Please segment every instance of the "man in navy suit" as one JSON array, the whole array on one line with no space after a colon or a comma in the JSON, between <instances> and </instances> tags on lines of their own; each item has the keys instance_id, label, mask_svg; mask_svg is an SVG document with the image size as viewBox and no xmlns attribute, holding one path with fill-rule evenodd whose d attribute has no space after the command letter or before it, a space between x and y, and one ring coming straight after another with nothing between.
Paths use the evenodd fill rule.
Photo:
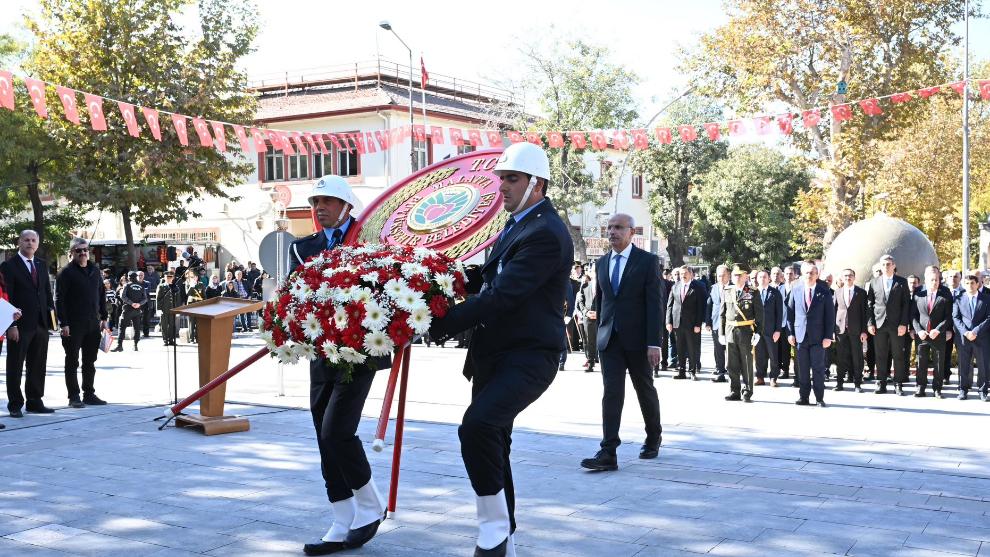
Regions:
<instances>
[{"instance_id":1,"label":"man in navy suit","mask_svg":"<svg viewBox=\"0 0 990 557\"><path fill-rule=\"evenodd\" d=\"M917 339L917 369L916 378L917 386L916 397L924 397L927 384L929 366L934 365L932 385L935 398L942 398L942 386L944 378L942 367L944 359L943 355L946 348L946 334L952 327L952 295L948 288L941 285L941 272L937 266L928 266L925 270L925 284L914 296L912 303L912 326Z\"/></svg>"},{"instance_id":2,"label":"man in navy suit","mask_svg":"<svg viewBox=\"0 0 990 557\"><path fill-rule=\"evenodd\" d=\"M787 339L788 333L786 329L786 319L778 347L779 366L781 371L780 378L785 379L790 378L791 354L792 348ZM781 273L782 275L781 281L777 288L781 295L783 307L786 308L790 299L790 295L795 283L795 276L794 265L788 263Z\"/></svg>"},{"instance_id":3,"label":"man in navy suit","mask_svg":"<svg viewBox=\"0 0 990 557\"><path fill-rule=\"evenodd\" d=\"M768 366L771 382L771 386L776 387L779 374L778 351L778 344L784 319L784 308L783 299L778 289L771 284L769 271L759 270L757 276L758 294L762 302L763 312L761 338L755 349L756 385L764 385Z\"/></svg>"},{"instance_id":4,"label":"man in navy suit","mask_svg":"<svg viewBox=\"0 0 990 557\"><path fill-rule=\"evenodd\" d=\"M973 382L973 361L975 357L978 370L977 388L983 401L987 401L988 377L990 359L990 292L980 288L982 283L974 273L964 278L963 283L965 290L956 300L954 305L953 318L958 356L959 390L958 398L966 401Z\"/></svg>"},{"instance_id":5,"label":"man in navy suit","mask_svg":"<svg viewBox=\"0 0 990 557\"><path fill-rule=\"evenodd\" d=\"M646 427L646 440L639 455L642 460L658 457L661 437L659 398L649 371L660 362L660 332L662 316L659 261L656 256L634 246L631 242L635 225L632 216L616 213L608 221L608 237L612 250L596 264L596 281L595 310L599 318L597 340L604 387L602 403L603 436L597 456L581 461L584 468L601 471L617 470L616 450L620 444L619 431L625 391L625 380L627 371L635 389Z\"/></svg>"},{"instance_id":6,"label":"man in navy suit","mask_svg":"<svg viewBox=\"0 0 990 557\"><path fill-rule=\"evenodd\" d=\"M364 545L374 536L384 516L385 502L377 488L361 441L356 433L362 411L376 371L390 366L386 356L354 365L350 380L345 382L341 368L330 367L325 360L313 360L310 364L310 395L311 411L321 458L321 468L328 498L333 509L334 521L325 535L319 541L304 545L305 555L325 555ZM351 211L358 203L346 180L338 176L328 175L315 182L308 199L323 230L293 242L289 248L289 269L293 270L321 252L339 247L345 235L354 224Z\"/></svg>"},{"instance_id":7,"label":"man in navy suit","mask_svg":"<svg viewBox=\"0 0 990 557\"><path fill-rule=\"evenodd\" d=\"M716 368L715 375L712 379L713 382L726 382L726 345L722 344L719 335L721 324L721 308L723 291L729 287L730 272L728 266L723 264L718 266L716 270L716 280L708 295L705 316L706 329L712 334Z\"/></svg>"},{"instance_id":8,"label":"man in navy suit","mask_svg":"<svg viewBox=\"0 0 990 557\"><path fill-rule=\"evenodd\" d=\"M694 271L686 265L679 268L681 280L674 285L669 295L666 311L665 322L668 332L675 331L679 358L679 373L673 379L687 379L686 371L689 371L693 380L697 380L697 374L700 369L700 335L705 313L708 291L702 282L694 279Z\"/></svg>"},{"instance_id":9,"label":"man in navy suit","mask_svg":"<svg viewBox=\"0 0 990 557\"><path fill-rule=\"evenodd\" d=\"M509 457L514 418L544 393L558 372L558 358L566 343L563 318L574 248L566 225L545 195L550 175L549 161L544 151L531 143L517 143L506 148L493 170L500 177L504 208L511 216L480 272L483 285L471 280L468 290L480 293L453 307L445 317L434 321L429 334L438 340L475 326L465 364L465 375L474 381L471 400L458 430L465 467L477 497L478 535L474 556L515 556L512 536L516 526L514 514L515 500Z\"/></svg>"},{"instance_id":10,"label":"man in navy suit","mask_svg":"<svg viewBox=\"0 0 990 557\"><path fill-rule=\"evenodd\" d=\"M809 395L813 387L818 407L825 407L824 396L826 364L826 350L832 345L835 323L835 309L830 288L818 282L819 271L813 262L807 260L801 264L801 278L792 290L787 309L788 320L789 343L797 348L796 359L800 398L795 404L806 406L810 404Z\"/></svg>"}]
</instances>

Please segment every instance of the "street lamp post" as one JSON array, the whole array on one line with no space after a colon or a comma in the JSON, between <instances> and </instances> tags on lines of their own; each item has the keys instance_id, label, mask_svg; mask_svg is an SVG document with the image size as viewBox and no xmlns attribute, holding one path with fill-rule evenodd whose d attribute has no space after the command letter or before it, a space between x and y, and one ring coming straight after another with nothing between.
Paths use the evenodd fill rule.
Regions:
<instances>
[{"instance_id":1,"label":"street lamp post","mask_svg":"<svg viewBox=\"0 0 990 557\"><path fill-rule=\"evenodd\" d=\"M963 151L962 155L963 161L963 181L962 185L963 193L962 268L964 276L968 271L970 266L970 239L969 228L970 212L969 208L970 200L969 165L969 39L969 0L965 0L964 31L964 79L965 87L963 97Z\"/></svg>"},{"instance_id":2,"label":"street lamp post","mask_svg":"<svg viewBox=\"0 0 990 557\"><path fill-rule=\"evenodd\" d=\"M378 24L381 28L392 33L408 51L409 55L409 70L408 93L408 104L410 132L411 134L414 123L414 114L412 97L413 53L411 49L394 30L388 21L382 21ZM412 137L410 139L410 156L411 172L416 170L416 160L415 149Z\"/></svg>"}]
</instances>

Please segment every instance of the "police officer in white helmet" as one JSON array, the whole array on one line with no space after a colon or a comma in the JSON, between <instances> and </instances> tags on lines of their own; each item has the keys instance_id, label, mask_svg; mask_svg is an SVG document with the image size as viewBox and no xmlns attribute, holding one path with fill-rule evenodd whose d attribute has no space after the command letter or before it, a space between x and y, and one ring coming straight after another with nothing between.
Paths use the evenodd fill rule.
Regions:
<instances>
[{"instance_id":1,"label":"police officer in white helmet","mask_svg":"<svg viewBox=\"0 0 990 557\"><path fill-rule=\"evenodd\" d=\"M434 321L430 333L438 340L475 327L463 373L473 382L471 403L466 411L459 429L463 460L475 494L479 529L474 556L515 556L512 535L515 530L515 498L509 459L512 425L517 415L542 395L557 374L559 353L565 348L564 309L574 248L566 226L546 195L550 173L547 155L541 148L529 143L517 143L506 148L493 171L500 177L504 208L511 215L476 280L469 281L468 290L479 293L452 308L445 317Z\"/></svg>"},{"instance_id":2,"label":"police officer in white helmet","mask_svg":"<svg viewBox=\"0 0 990 557\"><path fill-rule=\"evenodd\" d=\"M362 443L356 434L362 411L376 371L390 366L389 357L373 359L354 366L351 380L344 383L341 371L330 367L323 361L315 360L310 363L310 403L321 459L321 469L334 516L333 524L319 541L303 546L306 555L325 555L362 546L374 536L385 514L385 501L376 487ZM329 174L316 182L308 198L322 230L292 243L289 250L290 269L294 269L322 251L338 247L355 221L350 212L359 204L345 178Z\"/></svg>"}]
</instances>

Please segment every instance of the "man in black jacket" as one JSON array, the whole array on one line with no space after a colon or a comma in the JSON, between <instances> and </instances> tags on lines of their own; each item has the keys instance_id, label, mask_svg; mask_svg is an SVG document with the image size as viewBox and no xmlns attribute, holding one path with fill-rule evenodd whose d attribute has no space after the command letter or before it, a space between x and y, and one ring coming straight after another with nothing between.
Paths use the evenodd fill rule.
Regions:
<instances>
[{"instance_id":1,"label":"man in black jacket","mask_svg":"<svg viewBox=\"0 0 990 557\"><path fill-rule=\"evenodd\" d=\"M760 339L755 348L755 370L756 376L755 385L764 385L769 366L769 371L771 386L776 387L779 374L779 356L778 345L782 332L784 320L784 301L779 291L771 282L770 273L764 269L757 272L757 293L762 305L763 314L761 322L764 330L759 331Z\"/></svg>"},{"instance_id":2,"label":"man in black jacket","mask_svg":"<svg viewBox=\"0 0 990 557\"><path fill-rule=\"evenodd\" d=\"M53 295L45 261L35 257L39 244L39 236L34 230L23 230L18 237L18 253L0 265L0 271L4 276L10 304L21 310L22 315L7 331L6 381L9 411L12 418L23 418L22 405L29 413L50 413L54 411L45 406L42 400L45 384L49 332L54 326L51 316L54 309ZM23 396L20 388L22 373L25 377L25 387Z\"/></svg>"},{"instance_id":3,"label":"man in black jacket","mask_svg":"<svg viewBox=\"0 0 990 557\"><path fill-rule=\"evenodd\" d=\"M912 326L918 342L916 379L917 385L916 397L924 397L928 381L928 372L930 365L934 364L932 387L935 398L942 398L942 388L944 377L943 365L946 346L946 333L953 328L953 298L949 289L941 285L941 272L937 266L928 266L925 270L925 285L914 294L911 308L912 318Z\"/></svg>"},{"instance_id":4,"label":"man in black jacket","mask_svg":"<svg viewBox=\"0 0 990 557\"><path fill-rule=\"evenodd\" d=\"M483 282L478 294L453 307L445 317L434 321L430 333L437 340L475 326L465 365L465 375L473 380L472 399L458 432L465 466L475 494L479 527L474 556L491 557L514 556L515 498L509 458L512 428L515 417L544 393L557 374L559 353L566 345L563 314L574 248L566 225L545 195L550 174L549 163L545 151L531 143L517 143L506 148L493 170L500 177L504 208L511 215L479 274L469 285L469 291L476 290L478 282Z\"/></svg>"},{"instance_id":5,"label":"man in black jacket","mask_svg":"<svg viewBox=\"0 0 990 557\"><path fill-rule=\"evenodd\" d=\"M693 270L686 265L679 268L681 280L674 284L669 295L666 311L665 322L668 332L676 332L677 348L679 359L679 372L674 379L686 379L686 371L690 371L692 380L697 380L697 373L700 369L700 335L705 313L708 291L700 281L694 280Z\"/></svg>"},{"instance_id":6,"label":"man in black jacket","mask_svg":"<svg viewBox=\"0 0 990 557\"><path fill-rule=\"evenodd\" d=\"M888 356L892 356L894 371L894 379L896 394L903 396L903 385L908 379L908 365L904 351L904 344L908 341L907 333L910 322L910 304L912 293L905 278L895 274L896 263L891 255L884 255L880 260L882 273L868 284L867 295L869 323L868 332L875 337L876 363L879 373L879 386L874 393L882 394L887 392L886 386L890 375Z\"/></svg>"},{"instance_id":7,"label":"man in black jacket","mask_svg":"<svg viewBox=\"0 0 990 557\"><path fill-rule=\"evenodd\" d=\"M143 310L148 301L148 296L144 286L140 281L137 272L129 272L128 277L128 284L122 289L121 296L122 310L118 332L118 342L114 352L123 352L122 346L128 325L132 326L134 333L133 341L135 353L138 349L138 345L141 335Z\"/></svg>"},{"instance_id":8,"label":"man in black jacket","mask_svg":"<svg viewBox=\"0 0 990 557\"><path fill-rule=\"evenodd\" d=\"M82 238L74 238L69 246L70 263L60 271L57 277L55 301L57 317L61 328L62 345L65 352L65 379L69 402L71 408L81 408L87 405L102 405L106 403L95 394L95 363L98 354L102 331L106 329L108 316L104 286L101 274L94 265L89 264L89 242ZM82 399L80 399L80 387L77 374L80 350L82 354Z\"/></svg>"}]
</instances>

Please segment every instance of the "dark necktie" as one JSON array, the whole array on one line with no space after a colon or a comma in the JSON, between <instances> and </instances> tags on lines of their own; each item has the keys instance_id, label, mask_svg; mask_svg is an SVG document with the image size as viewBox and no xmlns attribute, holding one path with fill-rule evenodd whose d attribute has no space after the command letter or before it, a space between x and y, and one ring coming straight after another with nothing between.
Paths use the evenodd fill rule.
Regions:
<instances>
[{"instance_id":1,"label":"dark necktie","mask_svg":"<svg viewBox=\"0 0 990 557\"><path fill-rule=\"evenodd\" d=\"M340 229L335 229L332 233L328 243L327 249L332 249L339 244L343 234Z\"/></svg>"},{"instance_id":2,"label":"dark necktie","mask_svg":"<svg viewBox=\"0 0 990 557\"><path fill-rule=\"evenodd\" d=\"M32 279L34 286L38 286L38 274L37 269L32 258L28 262Z\"/></svg>"},{"instance_id":3,"label":"dark necktie","mask_svg":"<svg viewBox=\"0 0 990 557\"><path fill-rule=\"evenodd\" d=\"M511 228L516 222L514 217L510 216L506 222L503 231L499 237L498 244L500 244L504 241L508 234Z\"/></svg>"},{"instance_id":4,"label":"dark necktie","mask_svg":"<svg viewBox=\"0 0 990 557\"><path fill-rule=\"evenodd\" d=\"M613 294L617 294L619 289L619 285L621 272L621 265L622 255L617 253L614 257L615 263L611 277L611 286Z\"/></svg>"}]
</instances>

